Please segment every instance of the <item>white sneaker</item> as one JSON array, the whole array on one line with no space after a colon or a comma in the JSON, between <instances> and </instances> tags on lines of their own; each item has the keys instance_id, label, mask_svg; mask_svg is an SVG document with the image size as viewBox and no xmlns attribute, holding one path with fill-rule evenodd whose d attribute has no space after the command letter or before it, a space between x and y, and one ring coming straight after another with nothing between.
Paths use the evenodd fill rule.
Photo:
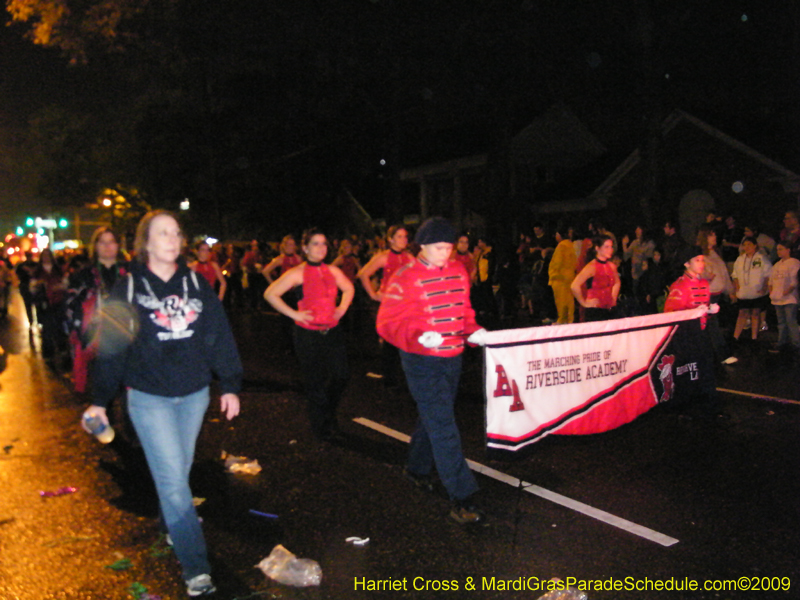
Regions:
<instances>
[{"instance_id":1,"label":"white sneaker","mask_svg":"<svg viewBox=\"0 0 800 600\"><path fill-rule=\"evenodd\" d=\"M734 356L729 356L729 357L723 360L721 364L729 365L738 362L738 358Z\"/></svg>"},{"instance_id":2,"label":"white sneaker","mask_svg":"<svg viewBox=\"0 0 800 600\"><path fill-rule=\"evenodd\" d=\"M201 574L187 581L187 592L190 597L195 597L212 594L217 591L209 574Z\"/></svg>"}]
</instances>

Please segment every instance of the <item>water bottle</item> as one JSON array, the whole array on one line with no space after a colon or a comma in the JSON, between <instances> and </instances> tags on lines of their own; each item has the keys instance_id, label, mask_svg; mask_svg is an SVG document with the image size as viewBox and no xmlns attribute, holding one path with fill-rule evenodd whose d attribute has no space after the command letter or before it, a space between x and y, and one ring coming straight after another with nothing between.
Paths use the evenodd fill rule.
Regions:
<instances>
[{"instance_id":1,"label":"water bottle","mask_svg":"<svg viewBox=\"0 0 800 600\"><path fill-rule=\"evenodd\" d=\"M100 416L94 413L87 412L83 415L84 422L87 428L101 443L106 444L111 442L115 436L115 431L111 426L104 423Z\"/></svg>"}]
</instances>

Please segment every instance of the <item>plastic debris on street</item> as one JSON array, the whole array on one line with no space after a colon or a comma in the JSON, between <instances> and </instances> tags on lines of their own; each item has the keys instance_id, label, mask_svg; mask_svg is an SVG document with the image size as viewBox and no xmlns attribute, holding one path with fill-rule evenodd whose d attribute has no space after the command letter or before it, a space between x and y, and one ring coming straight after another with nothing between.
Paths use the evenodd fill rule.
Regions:
<instances>
[{"instance_id":1,"label":"plastic debris on street","mask_svg":"<svg viewBox=\"0 0 800 600\"><path fill-rule=\"evenodd\" d=\"M317 562L310 559L300 559L281 545L277 545L267 558L263 559L257 566L266 576L282 584L298 587L319 586L321 581L322 575L321 568Z\"/></svg>"}]
</instances>

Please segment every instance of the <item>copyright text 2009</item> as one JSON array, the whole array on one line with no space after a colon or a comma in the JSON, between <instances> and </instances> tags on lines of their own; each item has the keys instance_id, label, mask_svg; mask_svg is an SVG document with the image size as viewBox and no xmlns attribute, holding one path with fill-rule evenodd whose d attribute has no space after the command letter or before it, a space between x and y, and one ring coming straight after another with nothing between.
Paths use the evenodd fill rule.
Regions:
<instances>
[{"instance_id":1,"label":"copyright text 2009","mask_svg":"<svg viewBox=\"0 0 800 600\"><path fill-rule=\"evenodd\" d=\"M646 577L636 577L593 579L583 579L569 576L565 580L555 579L541 579L537 577L519 577L512 579L504 579L493 577L466 577L463 581L456 579L431 579L418 576L411 578L405 577L380 579L354 578L354 591L374 592L379 591L428 591L437 592L489 590L494 591L550 591L574 588L580 591L623 591L632 592L655 591L726 591L789 591L791 587L790 577L742 577L700 581L686 577L678 578L653 579Z\"/></svg>"}]
</instances>

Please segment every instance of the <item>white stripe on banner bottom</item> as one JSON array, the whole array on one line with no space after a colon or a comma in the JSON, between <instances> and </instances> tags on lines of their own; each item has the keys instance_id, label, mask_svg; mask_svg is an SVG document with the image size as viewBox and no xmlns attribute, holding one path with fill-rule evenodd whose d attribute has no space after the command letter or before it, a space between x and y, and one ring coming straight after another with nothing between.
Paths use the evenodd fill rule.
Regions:
<instances>
[{"instance_id":1,"label":"white stripe on banner bottom","mask_svg":"<svg viewBox=\"0 0 800 600\"><path fill-rule=\"evenodd\" d=\"M666 547L676 544L679 540L616 516L536 485L531 484L471 460L467 459L468 466L474 471L509 485L576 511L633 534ZM410 442L410 436L365 418L355 418L353 421L405 443Z\"/></svg>"}]
</instances>

